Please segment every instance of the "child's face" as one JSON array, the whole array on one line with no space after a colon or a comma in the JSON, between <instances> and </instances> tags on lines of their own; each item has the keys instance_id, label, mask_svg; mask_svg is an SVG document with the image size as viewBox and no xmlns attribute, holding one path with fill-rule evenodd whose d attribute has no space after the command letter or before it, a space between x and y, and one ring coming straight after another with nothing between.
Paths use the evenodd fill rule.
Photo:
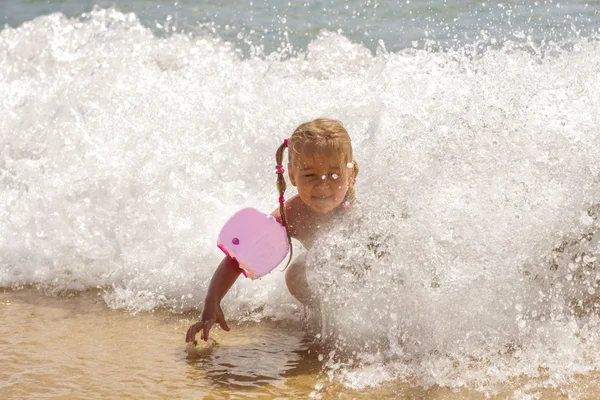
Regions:
<instances>
[{"instance_id":1,"label":"child's face","mask_svg":"<svg viewBox=\"0 0 600 400\"><path fill-rule=\"evenodd\" d=\"M344 199L351 177L352 169L346 167L347 162L343 155L334 152L330 153L318 152L308 144L301 147L299 154L295 153L292 157L292 163L288 165L289 177L292 184L297 187L298 193L303 202L316 212L322 214L328 213L340 205Z\"/></svg>"}]
</instances>

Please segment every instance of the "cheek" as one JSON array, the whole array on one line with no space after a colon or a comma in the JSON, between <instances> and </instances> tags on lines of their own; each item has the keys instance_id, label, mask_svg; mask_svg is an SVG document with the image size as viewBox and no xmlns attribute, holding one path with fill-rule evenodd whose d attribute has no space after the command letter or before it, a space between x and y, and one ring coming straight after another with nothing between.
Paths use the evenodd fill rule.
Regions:
<instances>
[{"instance_id":1,"label":"cheek","mask_svg":"<svg viewBox=\"0 0 600 400\"><path fill-rule=\"evenodd\" d=\"M350 183L349 182L349 178L345 178L347 179L339 180L341 181L335 183L335 186L336 190L341 191L347 191L348 188Z\"/></svg>"},{"instance_id":2,"label":"cheek","mask_svg":"<svg viewBox=\"0 0 600 400\"><path fill-rule=\"evenodd\" d=\"M345 195L347 191L347 186L340 182L340 183L335 186L336 197L341 198L343 198Z\"/></svg>"},{"instance_id":3,"label":"cheek","mask_svg":"<svg viewBox=\"0 0 600 400\"><path fill-rule=\"evenodd\" d=\"M304 183L298 186L298 191L301 192L310 192L312 189L312 185L306 182L304 182Z\"/></svg>"}]
</instances>

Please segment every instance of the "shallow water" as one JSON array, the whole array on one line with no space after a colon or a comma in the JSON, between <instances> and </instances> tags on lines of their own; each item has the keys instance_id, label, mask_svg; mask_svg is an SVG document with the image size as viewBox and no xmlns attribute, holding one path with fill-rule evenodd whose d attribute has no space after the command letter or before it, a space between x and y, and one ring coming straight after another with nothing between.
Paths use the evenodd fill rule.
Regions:
<instances>
[{"instance_id":1,"label":"shallow water","mask_svg":"<svg viewBox=\"0 0 600 400\"><path fill-rule=\"evenodd\" d=\"M97 292L90 291L76 294L48 295L33 289L18 290L1 290L0 298L0 396L5 399L32 398L183 398L229 399L274 398L327 398L357 399L382 398L432 399L531 398L558 399L571 397L575 394L580 398L595 398L600 395L599 374L580 375L563 388L545 389L532 380L524 379L498 385L494 391L482 392L466 387L453 390L436 386L426 389L407 381L395 382L356 391L347 388L330 379L319 357L320 347L310 343L310 339L298 324L268 322L232 325L232 332L213 331L216 344L195 354L187 352L184 340L186 328L193 322L192 314L177 315L159 310L135 314L107 309Z\"/></svg>"}]
</instances>

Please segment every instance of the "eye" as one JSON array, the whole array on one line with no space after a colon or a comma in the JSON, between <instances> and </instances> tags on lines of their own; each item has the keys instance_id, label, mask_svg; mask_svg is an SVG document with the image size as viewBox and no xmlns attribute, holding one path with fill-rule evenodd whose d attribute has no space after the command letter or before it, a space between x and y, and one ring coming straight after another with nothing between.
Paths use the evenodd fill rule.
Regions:
<instances>
[{"instance_id":1,"label":"eye","mask_svg":"<svg viewBox=\"0 0 600 400\"><path fill-rule=\"evenodd\" d=\"M339 178L339 175L335 173L334 172L331 176L333 180L334 179L335 180Z\"/></svg>"}]
</instances>

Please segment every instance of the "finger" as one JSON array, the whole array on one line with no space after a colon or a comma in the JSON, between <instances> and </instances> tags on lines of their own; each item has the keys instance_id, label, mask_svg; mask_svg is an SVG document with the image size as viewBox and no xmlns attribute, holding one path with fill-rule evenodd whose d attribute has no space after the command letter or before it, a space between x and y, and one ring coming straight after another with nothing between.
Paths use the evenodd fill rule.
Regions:
<instances>
[{"instance_id":1,"label":"finger","mask_svg":"<svg viewBox=\"0 0 600 400\"><path fill-rule=\"evenodd\" d=\"M213 325L214 325L214 321L211 320L209 321L204 322L202 334L202 339L205 341L207 341L209 336L209 332Z\"/></svg>"},{"instance_id":2,"label":"finger","mask_svg":"<svg viewBox=\"0 0 600 400\"><path fill-rule=\"evenodd\" d=\"M225 319L224 314L221 308L219 307L217 311L217 320L221 328L226 331L230 331L230 329Z\"/></svg>"},{"instance_id":3,"label":"finger","mask_svg":"<svg viewBox=\"0 0 600 400\"><path fill-rule=\"evenodd\" d=\"M198 330L197 329L197 323L190 326L191 327L187 330L186 337L186 343L188 343L194 340Z\"/></svg>"},{"instance_id":4,"label":"finger","mask_svg":"<svg viewBox=\"0 0 600 400\"><path fill-rule=\"evenodd\" d=\"M230 329L226 322L224 318L225 317L221 315L218 319L218 322L221 328L226 331L230 331Z\"/></svg>"}]
</instances>

